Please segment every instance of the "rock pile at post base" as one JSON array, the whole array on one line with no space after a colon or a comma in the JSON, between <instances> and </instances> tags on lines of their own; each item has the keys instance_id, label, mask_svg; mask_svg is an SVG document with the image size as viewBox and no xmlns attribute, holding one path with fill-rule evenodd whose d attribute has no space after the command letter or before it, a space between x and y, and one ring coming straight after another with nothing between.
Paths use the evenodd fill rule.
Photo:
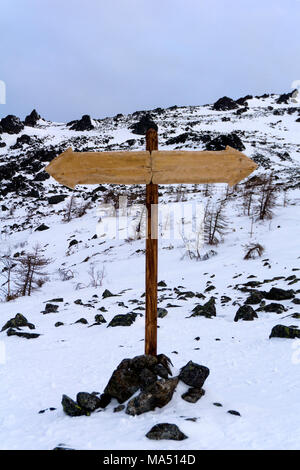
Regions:
<instances>
[{"instance_id":1,"label":"rock pile at post base","mask_svg":"<svg viewBox=\"0 0 300 470\"><path fill-rule=\"evenodd\" d=\"M183 399L191 403L196 403L204 394L203 385L209 374L209 368L190 361L181 369L179 375L175 377L169 377L173 375L170 368L172 364L170 359L165 354L159 354L157 357L149 355L143 355L137 356L131 359L124 359L114 371L102 394L82 392L77 393L76 402L66 395L63 395L62 404L65 413L71 416L75 416L90 415L90 413L100 408L106 408L112 399L116 399L121 405L113 410L120 411L124 409L126 414L134 416L163 407L170 402L176 389L179 380L189 386L187 390L182 396Z\"/></svg>"}]
</instances>

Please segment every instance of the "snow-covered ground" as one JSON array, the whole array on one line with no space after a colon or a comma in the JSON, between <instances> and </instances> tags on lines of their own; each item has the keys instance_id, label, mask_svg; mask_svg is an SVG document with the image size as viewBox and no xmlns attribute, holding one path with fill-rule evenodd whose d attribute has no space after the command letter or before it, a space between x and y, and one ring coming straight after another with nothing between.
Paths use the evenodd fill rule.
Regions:
<instances>
[{"instance_id":1,"label":"snow-covered ground","mask_svg":"<svg viewBox=\"0 0 300 470\"><path fill-rule=\"evenodd\" d=\"M159 288L159 307L167 308L168 314L158 320L158 351L167 355L173 361L173 376L190 360L209 367L210 374L204 385L205 395L195 404L187 403L180 396L188 388L180 381L172 400L165 407L134 417L112 410L118 403L114 400L105 410L86 416L72 418L64 414L61 405L62 393L74 398L79 391L102 392L114 369L123 358L144 354L144 240L111 239L98 233L96 238L98 218L97 206L103 202L101 197L88 208L86 214L67 223L62 221L64 210L68 199L54 206L48 205L47 196L69 192L50 179L40 184L40 199L24 198L18 193L9 193L0 202L12 210L0 212L1 253L28 251L38 243L52 260L48 268L49 281L31 295L0 304L0 328L18 313L22 313L42 336L29 340L13 336L8 337L5 331L0 334L0 449L52 449L60 443L76 449L298 449L300 442L299 416L300 364L300 340L269 338L272 327L277 324L299 326L299 320L288 315L300 312L300 306L289 300L280 301L287 309L283 314L260 312L254 321L233 321L236 312L249 295L235 286L254 280L263 282L258 289L267 291L272 287L291 289L300 297L300 283L289 285L287 278L300 270L299 237L299 188L295 187L288 192L288 201L279 193L272 220L257 221L243 214L241 189L229 197L225 210L228 223L223 242L215 247L203 246L203 253L212 248L218 253L204 261L189 259L182 239L159 241L159 280L164 280L168 288ZM249 100L249 109L239 120L232 111L217 112L205 107L179 109L174 136L184 133L189 120L200 121L192 127L192 132L239 133L250 158L261 145L260 151L270 162L281 184L289 185L299 167L299 123L295 122L295 114L271 115L267 106L283 109L288 106L275 104L275 97ZM123 117L118 125L107 119L92 131L81 132L71 131L63 124L44 123L40 128L25 128L24 133L43 139L43 146L59 144L75 138L88 137L92 148L106 148L92 140L112 136L109 145L121 146L126 139L137 139L133 148L142 148L141 136L134 135L128 128L129 117ZM175 423L189 438L181 442L148 440L145 436L152 426L162 422ZM225 185L213 185L210 196L204 195L203 187L184 186L184 202L194 201L205 205L208 199L216 201L226 193ZM217 313L215 318L189 317L194 306L205 302L215 296ZM107 328L109 321L117 314L133 312L136 307L137 319L130 327ZM11 158L15 163L22 150L8 150L18 136L1 134L8 146L0 149L3 164ZM266 248L261 258L244 260L244 245L255 240ZM92 264L104 273L102 287L90 287L89 270ZM62 297L57 313L41 314L47 301ZM205 294L205 301L195 297L180 300L174 288ZM160 200L165 204L171 200L180 205L176 195L163 186ZM72 271L74 277L63 282L58 270L62 267ZM281 152L288 151L292 160L282 160L274 154L274 145ZM102 313L108 323L92 326L96 313ZM172 122L172 111L166 111L159 119L163 122ZM119 296L102 298L105 288ZM40 232L34 230L43 222L50 229ZM31 181L32 173L16 168ZM242 416L228 415L227 410L237 410ZM180 148L198 147L199 143L188 143ZM83 316L89 324L74 323ZM229 296L231 301L221 303L221 296ZM162 148L174 148L165 144L166 137L162 137ZM255 173L259 175L267 171L262 166ZM224 115L232 117L231 121L220 121ZM79 201L85 191L75 192ZM78 243L69 248L71 239L76 239ZM140 194L142 188L128 188ZM210 283L216 288L205 292ZM63 322L63 326L55 327L55 322ZM276 126L270 125L277 120L281 122ZM84 305L74 303L79 298Z\"/></svg>"}]
</instances>

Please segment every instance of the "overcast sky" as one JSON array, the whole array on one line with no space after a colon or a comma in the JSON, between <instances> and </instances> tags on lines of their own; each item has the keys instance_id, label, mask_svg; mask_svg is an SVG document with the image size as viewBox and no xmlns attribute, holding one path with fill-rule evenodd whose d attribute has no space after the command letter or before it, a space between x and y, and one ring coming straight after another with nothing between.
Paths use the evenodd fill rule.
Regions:
<instances>
[{"instance_id":1,"label":"overcast sky","mask_svg":"<svg viewBox=\"0 0 300 470\"><path fill-rule=\"evenodd\" d=\"M46 120L69 121L87 113L97 118L144 109L177 105L193 105L210 103L225 95L237 98L246 94L280 93L290 91L292 82L300 79L300 0L78 0L0 0L0 80L5 81L7 89L6 104L0 104L0 116L14 113L23 119L34 107Z\"/></svg>"}]
</instances>

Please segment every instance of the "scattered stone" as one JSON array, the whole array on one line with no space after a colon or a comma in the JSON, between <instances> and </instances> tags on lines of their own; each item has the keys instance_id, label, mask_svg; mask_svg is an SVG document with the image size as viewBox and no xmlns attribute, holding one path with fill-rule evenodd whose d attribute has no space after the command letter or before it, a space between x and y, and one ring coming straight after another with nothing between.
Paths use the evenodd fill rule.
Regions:
<instances>
[{"instance_id":1,"label":"scattered stone","mask_svg":"<svg viewBox=\"0 0 300 470\"><path fill-rule=\"evenodd\" d=\"M66 445L62 443L63 444L60 444L54 448L52 449L55 451L74 451L75 449L68 447L64 446Z\"/></svg>"},{"instance_id":2,"label":"scattered stone","mask_svg":"<svg viewBox=\"0 0 300 470\"><path fill-rule=\"evenodd\" d=\"M73 246L78 244L78 241L75 239L74 239L70 241L68 249L69 248L71 248Z\"/></svg>"},{"instance_id":3,"label":"scattered stone","mask_svg":"<svg viewBox=\"0 0 300 470\"><path fill-rule=\"evenodd\" d=\"M222 407L223 405L222 404L218 402L214 402L213 405L217 407Z\"/></svg>"},{"instance_id":4,"label":"scattered stone","mask_svg":"<svg viewBox=\"0 0 300 470\"><path fill-rule=\"evenodd\" d=\"M63 326L65 324L62 322L56 322L54 326L57 327Z\"/></svg>"},{"instance_id":5,"label":"scattered stone","mask_svg":"<svg viewBox=\"0 0 300 470\"><path fill-rule=\"evenodd\" d=\"M127 314L119 314L113 317L113 318L108 325L108 327L125 326L130 326L135 322L137 314L135 313L129 313Z\"/></svg>"},{"instance_id":6,"label":"scattered stone","mask_svg":"<svg viewBox=\"0 0 300 470\"><path fill-rule=\"evenodd\" d=\"M286 311L287 310L282 304L276 303L271 303L267 305L266 305L259 309L260 310L262 310L266 312L273 312L279 314L280 314Z\"/></svg>"},{"instance_id":7,"label":"scattered stone","mask_svg":"<svg viewBox=\"0 0 300 470\"><path fill-rule=\"evenodd\" d=\"M52 196L48 198L48 203L51 204L57 204L63 201L64 201L64 199L68 196L64 194L61 194L59 195Z\"/></svg>"},{"instance_id":8,"label":"scattered stone","mask_svg":"<svg viewBox=\"0 0 300 470\"><path fill-rule=\"evenodd\" d=\"M206 367L193 362L194 361L190 361L180 370L179 379L191 387L201 389L210 373L209 368Z\"/></svg>"},{"instance_id":9,"label":"scattered stone","mask_svg":"<svg viewBox=\"0 0 300 470\"><path fill-rule=\"evenodd\" d=\"M157 310L157 314L158 318L164 318L168 313L168 311L164 308L158 308Z\"/></svg>"},{"instance_id":10,"label":"scattered stone","mask_svg":"<svg viewBox=\"0 0 300 470\"><path fill-rule=\"evenodd\" d=\"M296 304L300 304L300 299L296 298L292 300L292 303Z\"/></svg>"},{"instance_id":11,"label":"scattered stone","mask_svg":"<svg viewBox=\"0 0 300 470\"><path fill-rule=\"evenodd\" d=\"M123 411L125 409L125 405L120 405L116 407L115 407L113 411L114 411L114 413Z\"/></svg>"},{"instance_id":12,"label":"scattered stone","mask_svg":"<svg viewBox=\"0 0 300 470\"><path fill-rule=\"evenodd\" d=\"M48 225L47 227L44 223L40 225L40 226L35 229L35 231L44 231L49 229Z\"/></svg>"},{"instance_id":13,"label":"scattered stone","mask_svg":"<svg viewBox=\"0 0 300 470\"><path fill-rule=\"evenodd\" d=\"M275 337L282 338L287 338L291 339L300 338L300 331L296 328L285 326L280 324L273 327L270 335L269 338Z\"/></svg>"},{"instance_id":14,"label":"scattered stone","mask_svg":"<svg viewBox=\"0 0 300 470\"><path fill-rule=\"evenodd\" d=\"M107 289L105 289L104 293L103 291L102 297L103 299L106 298L114 296L114 294L113 294Z\"/></svg>"},{"instance_id":15,"label":"scattered stone","mask_svg":"<svg viewBox=\"0 0 300 470\"><path fill-rule=\"evenodd\" d=\"M253 319L258 317L256 313L253 308L249 305L244 305L240 307L236 313L234 320L236 322L240 320L249 321L255 320Z\"/></svg>"},{"instance_id":16,"label":"scattered stone","mask_svg":"<svg viewBox=\"0 0 300 470\"><path fill-rule=\"evenodd\" d=\"M106 321L102 314L96 314L95 317L95 323L98 324L106 323Z\"/></svg>"},{"instance_id":17,"label":"scattered stone","mask_svg":"<svg viewBox=\"0 0 300 470\"><path fill-rule=\"evenodd\" d=\"M164 423L159 423L151 428L151 429L146 435L147 439L158 440L165 440L163 439L180 441L188 438L187 437L184 433L180 432L182 431L178 428L178 426L174 424Z\"/></svg>"},{"instance_id":18,"label":"scattered stone","mask_svg":"<svg viewBox=\"0 0 300 470\"><path fill-rule=\"evenodd\" d=\"M111 396L105 393L102 393L100 396L100 401L99 405L101 408L105 408L110 404L111 400Z\"/></svg>"},{"instance_id":19,"label":"scattered stone","mask_svg":"<svg viewBox=\"0 0 300 470\"><path fill-rule=\"evenodd\" d=\"M66 395L63 395L62 398L62 402L61 402L64 412L68 415L73 417L78 416L86 415L87 414L76 402Z\"/></svg>"},{"instance_id":20,"label":"scattered stone","mask_svg":"<svg viewBox=\"0 0 300 470\"><path fill-rule=\"evenodd\" d=\"M22 337L28 339L32 339L37 338L41 335L40 334L34 333L28 333L14 330L13 328L9 328L7 331L7 336L11 336L16 335L14 336Z\"/></svg>"},{"instance_id":21,"label":"scattered stone","mask_svg":"<svg viewBox=\"0 0 300 470\"><path fill-rule=\"evenodd\" d=\"M281 289L273 287L272 287L269 292L265 294L265 298L269 300L275 300L279 301L282 300L286 300L294 298L295 295L293 290L292 289L288 290Z\"/></svg>"},{"instance_id":22,"label":"scattered stone","mask_svg":"<svg viewBox=\"0 0 300 470\"><path fill-rule=\"evenodd\" d=\"M76 399L79 406L85 410L86 410L90 412L94 411L98 408L101 407L101 400L95 395L85 392L79 392L77 395Z\"/></svg>"},{"instance_id":23,"label":"scattered stone","mask_svg":"<svg viewBox=\"0 0 300 470\"><path fill-rule=\"evenodd\" d=\"M204 316L207 318L211 318L216 315L215 298L211 297L209 301L204 304L203 306L199 305L198 305L192 310L193 314L189 317Z\"/></svg>"},{"instance_id":24,"label":"scattered stone","mask_svg":"<svg viewBox=\"0 0 300 470\"><path fill-rule=\"evenodd\" d=\"M195 388L189 388L188 391L181 395L183 396L180 397L186 401L192 403L196 403L203 395L204 397L205 392L203 389Z\"/></svg>"},{"instance_id":25,"label":"scattered stone","mask_svg":"<svg viewBox=\"0 0 300 470\"><path fill-rule=\"evenodd\" d=\"M81 318L79 319L74 323L77 324L79 323L84 324L88 324L88 322L85 318Z\"/></svg>"},{"instance_id":26,"label":"scattered stone","mask_svg":"<svg viewBox=\"0 0 300 470\"><path fill-rule=\"evenodd\" d=\"M52 302L58 303L56 302L63 303L64 301L64 299L62 298L53 298L55 299L51 299L46 302L46 303L49 302L51 303Z\"/></svg>"},{"instance_id":27,"label":"scattered stone","mask_svg":"<svg viewBox=\"0 0 300 470\"><path fill-rule=\"evenodd\" d=\"M157 286L158 284L158 287L167 287L167 283L166 285L165 281L161 280L163 281L158 282Z\"/></svg>"},{"instance_id":28,"label":"scattered stone","mask_svg":"<svg viewBox=\"0 0 300 470\"><path fill-rule=\"evenodd\" d=\"M252 291L247 299L246 298L245 304L250 304L252 305L259 304L261 301L265 296L265 292L260 292L262 291L253 290L255 291Z\"/></svg>"},{"instance_id":29,"label":"scattered stone","mask_svg":"<svg viewBox=\"0 0 300 470\"><path fill-rule=\"evenodd\" d=\"M57 311L59 307L59 306L54 304L48 303L47 303L45 307L45 310L40 313L46 314L53 313L57 313Z\"/></svg>"},{"instance_id":30,"label":"scattered stone","mask_svg":"<svg viewBox=\"0 0 300 470\"><path fill-rule=\"evenodd\" d=\"M241 416L241 415L238 411L232 410L228 410L227 413L229 413L229 414L237 416Z\"/></svg>"}]
</instances>

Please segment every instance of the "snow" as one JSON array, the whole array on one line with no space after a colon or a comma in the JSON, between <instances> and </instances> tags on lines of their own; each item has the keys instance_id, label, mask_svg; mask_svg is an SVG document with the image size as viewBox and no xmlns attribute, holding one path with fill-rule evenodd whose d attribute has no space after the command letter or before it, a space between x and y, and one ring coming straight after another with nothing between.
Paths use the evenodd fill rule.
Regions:
<instances>
[{"instance_id":1,"label":"snow","mask_svg":"<svg viewBox=\"0 0 300 470\"><path fill-rule=\"evenodd\" d=\"M43 247L45 256L53 258L49 270L49 281L31 295L0 304L0 327L19 312L35 325L40 338L29 340L0 333L2 357L0 361L0 449L52 449L60 443L75 449L291 449L298 449L300 440L299 418L300 360L300 340L269 338L272 327L277 324L299 325L299 320L287 316L300 310L290 300L280 301L289 309L281 314L258 312L258 320L233 322L238 306L243 304L248 294L233 288L237 284L246 283L252 274L255 280L267 281L277 276L291 276L299 266L299 188L289 192L290 202L285 208L280 197L272 221L254 222L252 238L250 234L251 218L241 215L241 199L231 198L226 206L226 215L230 222L224 242L216 247L217 255L203 261L189 260L182 240L159 239L159 280L164 280L171 291L159 291L159 295L165 292L171 296L158 304L164 308L169 302L180 306L168 309L168 316L158 320L158 350L170 357L174 364L173 376L190 360L209 367L210 374L204 386L206 393L196 404L186 403L181 397L188 387L180 382L171 402L163 408L136 417L114 412L115 400L103 411L80 417L72 418L64 414L61 405L62 393L74 398L79 391L102 392L114 369L123 358L142 354L144 347L144 317L139 315L131 327L106 328L109 321L117 314L130 312L137 306L129 300L144 301L144 240L129 241L122 239L92 238L97 231L97 205L92 206L83 217L64 223L60 212L65 206L68 199L50 209L43 200L40 206L42 216L34 213L31 220L34 228L43 222L51 228L45 232L36 232L30 227L18 232L10 231L2 232L1 254L9 247L15 252L34 247L37 242ZM265 136L270 142L282 139L289 145L293 161L299 159L296 148L299 144L299 123L294 123L296 115L272 116L262 113L266 106L276 106L272 98L249 100L250 110L239 122L238 130L256 134L251 140ZM217 317L210 319L202 317L187 318L196 304L205 302L197 298L177 300L173 287L181 286L190 291L204 293L208 280L217 288L206 294L206 302L213 294L216 298ZM189 438L181 442L148 440L145 436L152 426L161 422L175 423ZM208 116L212 121L199 124L192 129L206 132L218 125L217 131L222 133L236 130L237 123L219 121L225 113L216 113L204 107L195 107L191 115ZM60 124L46 124L42 129L25 128L23 133L44 136L52 145L79 135ZM135 137L123 123L114 130L102 124L96 130L79 134L100 137L110 134L114 145ZM243 245L256 240L266 248L262 258L245 261ZM28 213L21 203L12 215L2 214L0 230L25 219ZM102 287L90 288L88 270L93 261L98 270L106 268ZM289 286L285 279L265 283L258 289L267 291L272 287L300 289L298 284ZM57 313L42 314L45 302L63 296ZM108 309L103 314L108 323L90 327L100 306ZM184 132L189 109L183 108L175 135ZM74 278L63 282L57 271L62 266L74 272ZM186 200L206 203L202 193L186 193ZM212 189L214 201L224 192L226 185L215 185ZM8 145L14 145L17 136L1 135ZM101 299L105 288L120 296ZM251 156L254 150L247 138L245 154ZM232 300L222 306L220 302L221 295L228 295ZM285 170L291 163L278 161L276 167ZM89 325L73 324L81 317L87 318ZM166 203L172 196L163 189L162 201ZM272 128L270 123L284 118L280 127ZM57 187L51 179L44 183L46 188ZM242 417L227 414L227 410L238 410ZM79 298L91 307L73 304ZM79 243L69 249L69 243L75 237ZM57 409L39 414L40 410L50 407ZM269 259L271 267L264 265L263 259ZM60 327L53 326L58 321L65 323ZM222 403L222 407L213 406L214 401ZM117 305L121 300L128 308ZM198 418L194 423L186 418ZM3 155L8 151L0 148Z\"/></svg>"}]
</instances>

